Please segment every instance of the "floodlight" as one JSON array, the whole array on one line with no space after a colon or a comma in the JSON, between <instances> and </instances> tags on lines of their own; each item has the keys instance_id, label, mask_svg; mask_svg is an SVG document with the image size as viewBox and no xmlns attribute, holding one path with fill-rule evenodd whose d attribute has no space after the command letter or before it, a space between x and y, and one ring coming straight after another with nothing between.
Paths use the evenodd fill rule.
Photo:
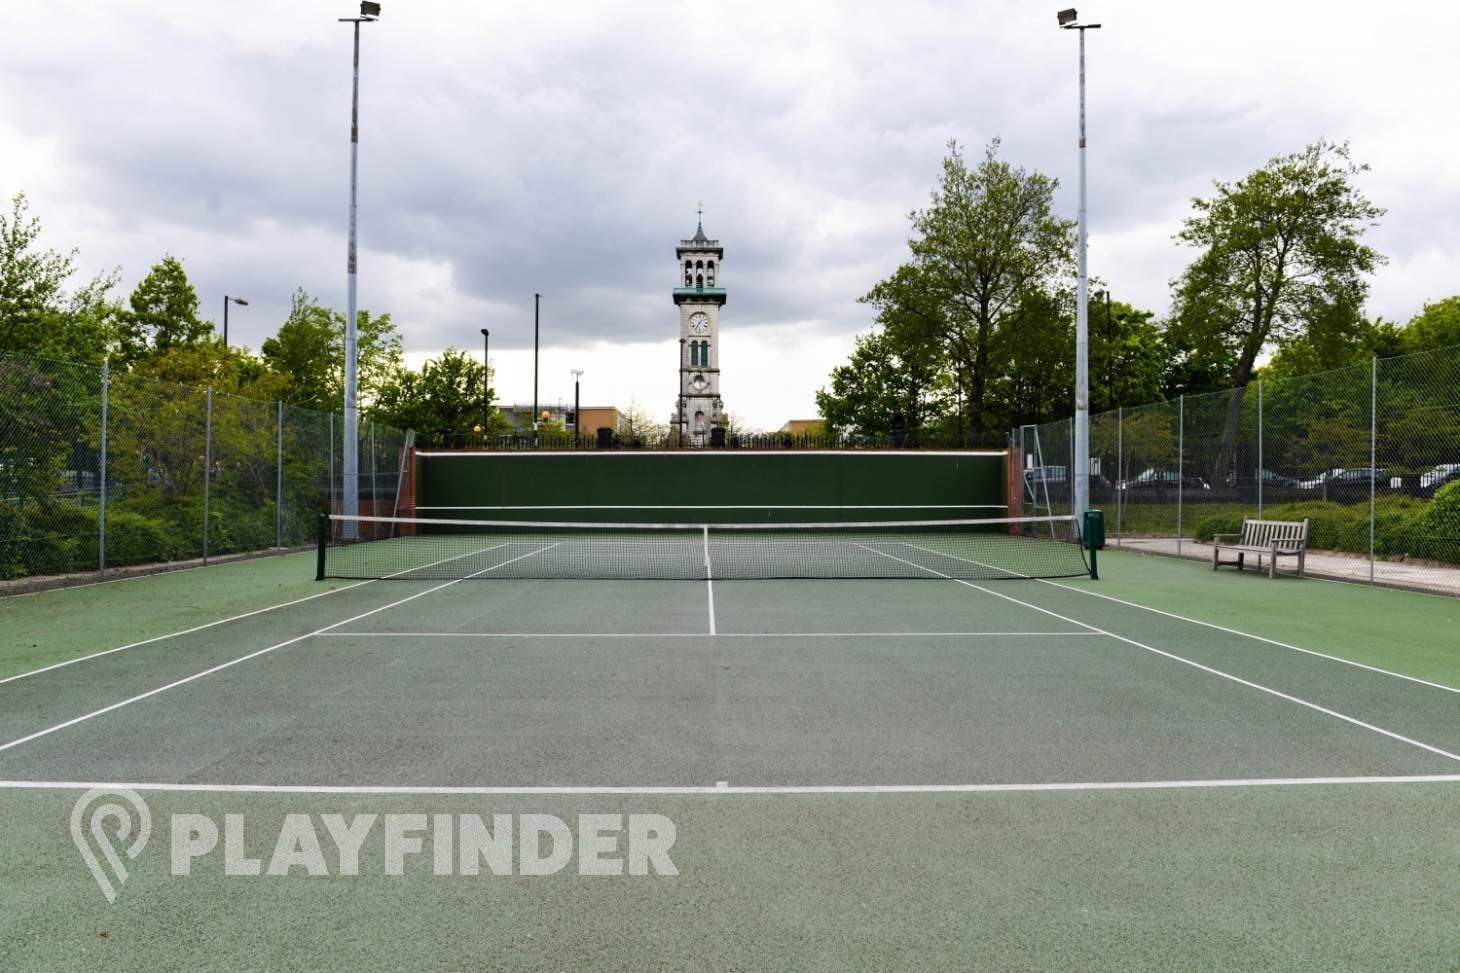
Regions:
<instances>
[{"instance_id":1,"label":"floodlight","mask_svg":"<svg viewBox=\"0 0 1460 973\"><path fill-rule=\"evenodd\" d=\"M1058 24L1062 27L1074 23L1077 19L1077 11L1073 8L1062 10L1057 13Z\"/></svg>"},{"instance_id":2,"label":"floodlight","mask_svg":"<svg viewBox=\"0 0 1460 973\"><path fill-rule=\"evenodd\" d=\"M360 11L362 17L379 17L381 13L381 4L378 2L372 2L372 0L362 0L361 4Z\"/></svg>"}]
</instances>

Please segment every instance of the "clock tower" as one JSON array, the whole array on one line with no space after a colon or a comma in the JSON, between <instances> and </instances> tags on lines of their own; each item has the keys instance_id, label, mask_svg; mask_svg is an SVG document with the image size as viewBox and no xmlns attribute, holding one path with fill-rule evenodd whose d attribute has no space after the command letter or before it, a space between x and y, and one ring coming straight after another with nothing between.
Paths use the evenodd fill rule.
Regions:
<instances>
[{"instance_id":1,"label":"clock tower","mask_svg":"<svg viewBox=\"0 0 1460 973\"><path fill-rule=\"evenodd\" d=\"M726 413L721 396L718 344L720 332L719 312L727 300L720 273L723 251L718 240L710 239L704 234L701 209L696 233L692 238L681 240L676 250L679 282L673 290L673 299L679 311L679 352L678 377L679 395L671 421L671 428L680 430L685 442L700 446L710 444L711 430L723 422Z\"/></svg>"}]
</instances>

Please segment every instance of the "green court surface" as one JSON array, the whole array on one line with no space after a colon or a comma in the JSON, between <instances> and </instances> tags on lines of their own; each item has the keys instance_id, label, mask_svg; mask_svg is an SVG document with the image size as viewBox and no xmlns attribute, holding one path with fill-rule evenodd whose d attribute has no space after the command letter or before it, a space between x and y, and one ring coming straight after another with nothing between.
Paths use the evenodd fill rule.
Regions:
<instances>
[{"instance_id":1,"label":"green court surface","mask_svg":"<svg viewBox=\"0 0 1460 973\"><path fill-rule=\"evenodd\" d=\"M1100 580L542 581L520 579L314 583L310 557L290 556L0 601L0 970L510 969L1457 970L1460 951L1460 601L1315 581L1277 579L1104 551ZM107 900L72 837L73 808L92 786L127 789L147 808L151 835ZM574 851L552 875L522 874L533 850L516 847L503 874L465 874L460 857L470 816L523 833L538 814L567 823ZM585 815L672 822L672 868L637 874L580 874ZM301 827L320 840L324 874L231 875L247 857L266 871ZM328 827L374 814L352 875ZM200 819L224 831L238 829L174 873ZM418 843L387 841L391 819ZM622 834L609 855L635 861ZM85 842L96 797L79 817Z\"/></svg>"}]
</instances>

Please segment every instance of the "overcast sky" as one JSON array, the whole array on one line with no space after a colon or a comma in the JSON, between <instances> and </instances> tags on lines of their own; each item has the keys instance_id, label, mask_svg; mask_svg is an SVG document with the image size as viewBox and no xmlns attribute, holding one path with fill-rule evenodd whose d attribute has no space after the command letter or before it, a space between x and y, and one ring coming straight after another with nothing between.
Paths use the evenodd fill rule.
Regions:
<instances>
[{"instance_id":1,"label":"overcast sky","mask_svg":"<svg viewBox=\"0 0 1460 973\"><path fill-rule=\"evenodd\" d=\"M667 418L676 391L675 241L694 233L696 201L704 200L706 232L725 245L722 384L728 409L759 428L814 415L814 393L871 319L856 299L904 257L909 209L925 205L949 137L976 155L997 135L1009 160L1059 178L1059 209L1076 214L1076 36L1055 29L1056 3L756 0L727 3L530 3L385 0L382 21L363 27L359 286L362 307L393 314L412 362L451 345L479 350L481 326L490 328L499 390L507 400L531 400L532 292L543 292L542 401L572 400L570 368L584 368L584 404L640 405ZM78 247L87 274L120 265L127 291L165 252L182 258L209 315L219 316L224 292L252 302L231 314L230 336L255 348L281 323L295 287L344 308L350 64L350 2L253 0L250 4L49 0L8 5L0 35L0 193L26 192L53 248ZM1171 280L1190 258L1171 239L1193 196L1320 137L1351 142L1355 157L1374 166L1361 185L1388 213L1370 239L1391 261L1375 276L1369 311L1404 321L1425 303L1460 291L1460 143L1453 100L1460 49L1443 4L1106 2L1079 9L1105 27L1089 36L1090 264L1119 297L1164 313Z\"/></svg>"}]
</instances>

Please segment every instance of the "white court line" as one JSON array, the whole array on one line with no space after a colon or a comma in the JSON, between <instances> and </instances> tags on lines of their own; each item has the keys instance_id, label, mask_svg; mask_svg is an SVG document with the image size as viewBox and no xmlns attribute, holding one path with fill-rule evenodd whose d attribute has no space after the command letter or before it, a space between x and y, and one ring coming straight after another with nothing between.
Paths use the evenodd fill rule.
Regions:
<instances>
[{"instance_id":1,"label":"white court line","mask_svg":"<svg viewBox=\"0 0 1460 973\"><path fill-rule=\"evenodd\" d=\"M142 792L164 792L200 794L383 795L493 795L616 796L653 795L678 796L793 795L876 795L1119 791L1403 784L1460 783L1460 775L1404 775L1394 776L1319 777L966 784L821 785L752 785L734 786L723 780L712 785L544 786L320 785L214 784L78 781L0 781L0 791L126 789Z\"/></svg>"},{"instance_id":2,"label":"white court line","mask_svg":"<svg viewBox=\"0 0 1460 973\"><path fill-rule=\"evenodd\" d=\"M133 648L172 638L190 634L230 622L239 620L361 586L373 582L369 581L360 581L352 584L213 621L185 629L100 651L88 655L66 660L0 679L0 685Z\"/></svg>"},{"instance_id":3,"label":"white court line","mask_svg":"<svg viewBox=\"0 0 1460 973\"><path fill-rule=\"evenodd\" d=\"M1094 591L1078 588L1048 579L1034 578L1011 571L1012 574L1058 588L1091 596L1226 633L1246 638L1383 675L1452 693L1460 694L1460 688L1454 687L1291 644L1217 624L1181 615ZM999 570L1004 570L984 562L935 551L905 542L906 546L947 558Z\"/></svg>"},{"instance_id":4,"label":"white court line","mask_svg":"<svg viewBox=\"0 0 1460 973\"><path fill-rule=\"evenodd\" d=\"M1321 652L1232 628L1125 600L1101 593L1082 589L1044 579L1035 579L1059 588L1088 595L1171 618L1316 657L1452 693L1460 694L1460 688L1426 680L1394 671Z\"/></svg>"},{"instance_id":5,"label":"white court line","mask_svg":"<svg viewBox=\"0 0 1460 973\"><path fill-rule=\"evenodd\" d=\"M709 635L716 635L716 624L713 588L713 580L709 544L708 526L704 526L703 531L704 557L704 564L706 576L708 608Z\"/></svg>"},{"instance_id":6,"label":"white court line","mask_svg":"<svg viewBox=\"0 0 1460 973\"><path fill-rule=\"evenodd\" d=\"M157 636L53 664L0 679L0 685L37 675L125 650L193 633L217 626L340 592L347 591L376 581L394 578L408 571L400 571L382 578L360 581L337 588L202 624L194 627ZM446 558L407 570L414 571L507 546L503 543L462 555Z\"/></svg>"},{"instance_id":7,"label":"white court line","mask_svg":"<svg viewBox=\"0 0 1460 973\"><path fill-rule=\"evenodd\" d=\"M497 564L462 578L454 579L425 590L310 632L245 655L178 680L12 741L0 745L0 753L5 751L186 684L231 667L334 629L406 603L495 569L555 547L556 543L518 557Z\"/></svg>"},{"instance_id":8,"label":"white court line","mask_svg":"<svg viewBox=\"0 0 1460 973\"><path fill-rule=\"evenodd\" d=\"M435 632L346 632L333 631L321 633L321 637L344 638L505 638L592 639L615 638L643 639L660 638L771 638L780 639L803 638L897 638L942 637L976 638L981 637L1096 637L1102 634L1090 631L1047 632L1043 631L891 632L799 632L779 633L757 632L717 633L700 632L678 633L539 633Z\"/></svg>"},{"instance_id":9,"label":"white court line","mask_svg":"<svg viewBox=\"0 0 1460 973\"><path fill-rule=\"evenodd\" d=\"M943 573L871 548L866 549L977 590L1107 636L1113 639L1288 701L1460 763L1460 755L1447 751L1289 694L1151 646L1008 595Z\"/></svg>"}]
</instances>

